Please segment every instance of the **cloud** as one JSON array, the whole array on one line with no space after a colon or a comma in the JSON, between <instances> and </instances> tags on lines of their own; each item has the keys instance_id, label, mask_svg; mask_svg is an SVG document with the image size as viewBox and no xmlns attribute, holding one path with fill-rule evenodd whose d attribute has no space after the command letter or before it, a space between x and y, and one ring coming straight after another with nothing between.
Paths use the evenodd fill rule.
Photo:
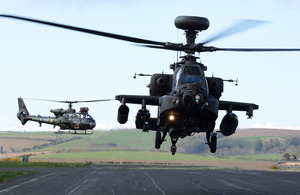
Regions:
<instances>
[{"instance_id":1,"label":"cloud","mask_svg":"<svg viewBox=\"0 0 300 195\"><path fill-rule=\"evenodd\" d=\"M19 131L24 132L25 130L25 132L42 131L57 131L57 129L53 129L53 126L45 125L40 127L38 123L34 123L36 124L28 124L24 125L20 124L15 125L10 128L7 128L6 131Z\"/></svg>"},{"instance_id":2,"label":"cloud","mask_svg":"<svg viewBox=\"0 0 300 195\"><path fill-rule=\"evenodd\" d=\"M22 124L18 122L19 123L13 123L7 118L3 116L0 116L0 131L19 131L23 132L23 131L27 132L38 131L55 131L55 129L53 129L53 126L47 125L42 125L42 127L40 127L38 123L35 123L27 122L26 125L22 125Z\"/></svg>"},{"instance_id":3,"label":"cloud","mask_svg":"<svg viewBox=\"0 0 300 195\"><path fill-rule=\"evenodd\" d=\"M127 123L123 125L119 124L118 125L114 124L107 123L97 122L97 126L96 124L95 130L107 130L122 129L134 129L136 128L135 123Z\"/></svg>"}]
</instances>

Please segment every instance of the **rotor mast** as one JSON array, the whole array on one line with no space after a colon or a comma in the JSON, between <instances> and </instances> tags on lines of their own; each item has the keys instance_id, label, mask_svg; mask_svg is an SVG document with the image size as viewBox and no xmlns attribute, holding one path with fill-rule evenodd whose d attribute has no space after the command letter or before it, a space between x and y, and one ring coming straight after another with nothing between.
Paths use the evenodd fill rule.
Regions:
<instances>
[{"instance_id":1,"label":"rotor mast","mask_svg":"<svg viewBox=\"0 0 300 195\"><path fill-rule=\"evenodd\" d=\"M68 102L69 105L68 106L71 111L72 109L72 102Z\"/></svg>"},{"instance_id":2,"label":"rotor mast","mask_svg":"<svg viewBox=\"0 0 300 195\"><path fill-rule=\"evenodd\" d=\"M186 43L185 48L186 48L185 52L190 56L195 53L195 50L192 49L194 45L196 46L195 42L197 35L200 31L206 30L209 26L209 21L207 18L201 17L182 16L178 16L175 20L175 26L179 29L181 29L185 31L186 39Z\"/></svg>"},{"instance_id":3,"label":"rotor mast","mask_svg":"<svg viewBox=\"0 0 300 195\"><path fill-rule=\"evenodd\" d=\"M176 70L175 69L182 64L185 64L186 62L190 62L198 64L204 71L207 70L207 66L206 68L203 64L197 62L198 57L195 57L194 55L196 51L195 49L200 45L196 44L195 41L198 34L200 32L207 29L209 27L209 23L208 19L203 17L187 16L178 16L175 20L174 24L177 28L185 31L186 40L186 44L184 45L178 46L182 48L182 49L186 54L187 55L181 56L182 60L181 62L178 62L170 65L170 69Z\"/></svg>"}]
</instances>

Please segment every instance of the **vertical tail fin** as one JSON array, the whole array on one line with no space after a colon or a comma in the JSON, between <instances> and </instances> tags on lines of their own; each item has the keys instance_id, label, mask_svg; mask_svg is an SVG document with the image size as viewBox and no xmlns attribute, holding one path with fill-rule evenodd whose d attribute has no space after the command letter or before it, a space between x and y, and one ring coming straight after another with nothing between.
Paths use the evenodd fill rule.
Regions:
<instances>
[{"instance_id":1,"label":"vertical tail fin","mask_svg":"<svg viewBox=\"0 0 300 195\"><path fill-rule=\"evenodd\" d=\"M27 118L29 115L29 113L22 98L18 98L19 112L18 111L17 117L21 122L24 126L28 120Z\"/></svg>"}]
</instances>

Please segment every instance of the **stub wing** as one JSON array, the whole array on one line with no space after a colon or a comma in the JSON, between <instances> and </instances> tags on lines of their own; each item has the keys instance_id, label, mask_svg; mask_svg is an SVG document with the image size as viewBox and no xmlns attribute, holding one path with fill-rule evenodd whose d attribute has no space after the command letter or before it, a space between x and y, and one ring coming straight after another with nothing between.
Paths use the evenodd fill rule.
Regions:
<instances>
[{"instance_id":1,"label":"stub wing","mask_svg":"<svg viewBox=\"0 0 300 195\"><path fill-rule=\"evenodd\" d=\"M135 95L118 95L114 98L122 103L126 103L139 104L143 104L143 100L144 101L146 105L151 105L158 106L159 104L159 100L160 96L151 96Z\"/></svg>"},{"instance_id":2,"label":"stub wing","mask_svg":"<svg viewBox=\"0 0 300 195\"><path fill-rule=\"evenodd\" d=\"M225 110L229 112L232 112L233 110L238 111L246 111L249 118L252 118L253 114L253 110L255 110L259 108L259 106L255 104L251 103L234 102L230 101L221 101L220 99L219 104L219 110Z\"/></svg>"},{"instance_id":3,"label":"stub wing","mask_svg":"<svg viewBox=\"0 0 300 195\"><path fill-rule=\"evenodd\" d=\"M245 111L249 118L252 118L253 114L253 110L255 110L259 108L259 106L255 104L251 103L236 102L230 101L224 101L220 100L219 103L219 110L225 110L229 112L236 111ZM152 96L134 95L118 95L114 98L119 101L123 104L129 103L136 104L143 104L143 100L145 105L151 105L158 106L159 104L159 98L162 96Z\"/></svg>"}]
</instances>

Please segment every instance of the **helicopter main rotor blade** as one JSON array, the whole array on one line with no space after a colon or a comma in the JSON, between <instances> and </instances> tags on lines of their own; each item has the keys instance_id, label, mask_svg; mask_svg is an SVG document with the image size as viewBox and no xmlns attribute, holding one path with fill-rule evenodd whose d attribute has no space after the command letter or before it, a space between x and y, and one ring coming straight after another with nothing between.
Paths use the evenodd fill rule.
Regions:
<instances>
[{"instance_id":1,"label":"helicopter main rotor blade","mask_svg":"<svg viewBox=\"0 0 300 195\"><path fill-rule=\"evenodd\" d=\"M17 16L12 15L0 14L0 17L3 17L15 19L27 21L46 25L53 26L66 29L82 32L91 34L101 36L107 37L120 40L132 42L137 43L146 44L161 45L165 45L165 43L164 42L160 42L149 40L132 37L121 35L110 33L99 31L83 28L67 25L56 23L39 20L33 19Z\"/></svg>"},{"instance_id":2,"label":"helicopter main rotor blade","mask_svg":"<svg viewBox=\"0 0 300 195\"><path fill-rule=\"evenodd\" d=\"M205 52L226 51L241 52L283 52L300 51L300 48L221 48L208 46L204 46L200 44L194 45L188 46L190 45L180 45L176 44L178 45L168 46L163 46L143 45L141 46L157 49L162 49L176 51L181 51L188 52L186 51L196 52L200 52L198 53Z\"/></svg>"},{"instance_id":3,"label":"helicopter main rotor blade","mask_svg":"<svg viewBox=\"0 0 300 195\"><path fill-rule=\"evenodd\" d=\"M176 51L184 51L184 48L178 46L172 47L163 46L149 45L141 45L141 46L150 48L159 49L169 50Z\"/></svg>"},{"instance_id":4,"label":"helicopter main rotor blade","mask_svg":"<svg viewBox=\"0 0 300 195\"><path fill-rule=\"evenodd\" d=\"M108 99L94 100L78 101L69 101L53 100L44 99L30 98L23 98L26 99L34 100L45 101L55 102L62 103L67 103L71 104L76 103L84 103L95 102L110 101L114 101L114 99Z\"/></svg>"},{"instance_id":5,"label":"helicopter main rotor blade","mask_svg":"<svg viewBox=\"0 0 300 195\"><path fill-rule=\"evenodd\" d=\"M300 51L300 48L214 48L216 52L217 51L229 51L246 52L274 52L291 51Z\"/></svg>"},{"instance_id":6,"label":"helicopter main rotor blade","mask_svg":"<svg viewBox=\"0 0 300 195\"><path fill-rule=\"evenodd\" d=\"M66 101L52 100L45 99L31 98L22 98L25 99L33 100L44 101L54 102L63 103L68 103Z\"/></svg>"},{"instance_id":7,"label":"helicopter main rotor blade","mask_svg":"<svg viewBox=\"0 0 300 195\"><path fill-rule=\"evenodd\" d=\"M174 43L164 42L160 42L149 40L132 37L99 31L83 28L67 25L50 22L17 16L12 15L0 14L0 17L4 17L32 22L61 28L77 31L91 34L101 36L107 37L120 40L136 43L143 44L142 46L145 46L150 48L170 50L177 51L182 51L191 53L196 52L202 52L223 51L227 51L250 52L265 52L296 51L300 51L298 48L292 49L284 49L256 48L250 49L252 48L225 48L209 47L203 46L208 43L234 34L243 31L260 25L266 23L266 21L250 20L243 20L237 24L221 32L207 40L203 42L197 44L191 45L186 45ZM77 101L65 101L47 100L37 99L44 101L50 101L64 103L77 103Z\"/></svg>"},{"instance_id":8,"label":"helicopter main rotor blade","mask_svg":"<svg viewBox=\"0 0 300 195\"><path fill-rule=\"evenodd\" d=\"M103 99L99 100L94 100L80 101L74 101L74 103L85 103L96 102L109 101L113 101L116 99Z\"/></svg>"},{"instance_id":9,"label":"helicopter main rotor blade","mask_svg":"<svg viewBox=\"0 0 300 195\"><path fill-rule=\"evenodd\" d=\"M200 43L202 45L204 45L210 42L223 38L227 37L245 30L256 27L265 23L266 23L266 21L252 20L241 20L240 22L229 28L224 30L210 38Z\"/></svg>"}]
</instances>

